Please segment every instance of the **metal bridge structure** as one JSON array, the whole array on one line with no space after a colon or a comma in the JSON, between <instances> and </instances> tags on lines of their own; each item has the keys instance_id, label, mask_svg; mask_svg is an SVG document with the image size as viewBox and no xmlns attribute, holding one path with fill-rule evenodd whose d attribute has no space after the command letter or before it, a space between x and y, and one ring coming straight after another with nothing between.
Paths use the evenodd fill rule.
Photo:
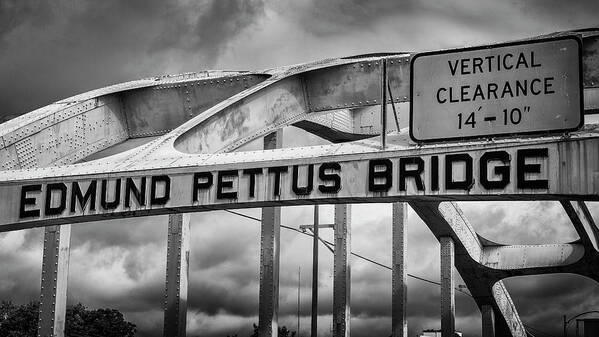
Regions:
<instances>
[{"instance_id":1,"label":"metal bridge structure","mask_svg":"<svg viewBox=\"0 0 599 337\"><path fill-rule=\"evenodd\" d=\"M331 59L261 71L211 71L147 78L94 90L53 103L0 125L0 232L45 227L38 336L64 336L71 224L117 218L169 214L164 306L164 336L185 336L190 238L189 212L262 207L259 308L259 334L263 337L277 335L281 206L335 204L335 230L333 336L350 336L350 203L392 203L392 335L407 336L406 214L408 205L419 215L440 242L441 272L441 324L443 337L453 336L455 325L455 266L480 310L483 336L527 336L527 332L502 280L513 276L564 273L583 275L599 282L599 230L585 202L599 200L599 125L595 114L599 113L599 29L556 33L576 37L582 41L582 75L585 125L578 130L559 134L523 135L421 144L411 140L407 126L410 100L410 63L415 53L385 53ZM455 202L469 200L555 200L561 203L579 237L575 242L537 245L514 245L492 242L479 235ZM282 129L293 125L330 141L329 145L282 149ZM499 163L505 171L492 171L504 178L503 187L492 184L487 165ZM243 145L263 138L263 151L237 151ZM452 178L453 160L461 161L466 170L463 178ZM505 157L488 157L501 152Z\"/></svg>"}]
</instances>

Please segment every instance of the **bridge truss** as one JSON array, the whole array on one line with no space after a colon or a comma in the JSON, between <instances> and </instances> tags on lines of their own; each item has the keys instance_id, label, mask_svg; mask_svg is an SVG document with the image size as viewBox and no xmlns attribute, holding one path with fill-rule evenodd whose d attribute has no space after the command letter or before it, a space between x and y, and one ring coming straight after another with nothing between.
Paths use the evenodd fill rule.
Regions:
<instances>
[{"instance_id":1,"label":"bridge truss","mask_svg":"<svg viewBox=\"0 0 599 337\"><path fill-rule=\"evenodd\" d=\"M280 207L289 205L335 203L335 248L334 313L334 336L349 336L349 259L350 203L393 202L393 255L392 324L393 336L406 336L406 210L407 204L421 217L441 244L441 310L443 337L453 334L455 310L453 265L458 270L481 312L483 336L526 336L526 330L502 281L507 277L553 273L575 273L599 281L599 231L584 201L599 201L599 124L592 124L599 107L599 30L558 33L577 36L583 41L585 127L569 134L501 138L423 145L413 143L408 136L406 111L410 100L410 61L414 53L395 53L339 58L257 72L210 71L143 79L99 89L56 102L0 125L0 232L45 226L39 330L39 336L63 336L71 224L121 217L169 214L164 336L185 336L189 241L189 212L262 207L259 323L261 336L277 335ZM560 200L580 238L577 242L540 245L510 245L494 243L480 236L454 201L463 200ZM504 151L510 159L507 187L493 188L479 184L488 172L480 166L486 153ZM281 149L283 127L296 126L330 141L331 145ZM474 163L470 185L453 187L441 170L451 164L449 154L461 154ZM257 138L264 141L264 151L234 152ZM387 129L381 130L381 96L385 99ZM548 187L525 184L546 179ZM383 133L388 138L383 149L377 136ZM403 179L400 170L411 179ZM361 178L368 173L373 179Z\"/></svg>"}]
</instances>

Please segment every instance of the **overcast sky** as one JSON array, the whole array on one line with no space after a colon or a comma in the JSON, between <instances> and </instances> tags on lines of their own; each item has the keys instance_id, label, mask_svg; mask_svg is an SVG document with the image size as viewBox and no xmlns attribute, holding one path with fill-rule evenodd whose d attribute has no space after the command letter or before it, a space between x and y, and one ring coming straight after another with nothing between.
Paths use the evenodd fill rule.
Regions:
<instances>
[{"instance_id":1,"label":"overcast sky","mask_svg":"<svg viewBox=\"0 0 599 337\"><path fill-rule=\"evenodd\" d=\"M9 118L69 96L106 85L149 76L212 69L255 70L337 56L386 51L422 51L512 40L564 30L599 26L599 1L501 1L479 0L439 1L353 0L233 1L149 0L55 1L0 0L0 119ZM92 308L111 307L123 311L127 319L137 324L141 336L160 336L162 332L162 309L166 247L166 217L154 217L81 224L73 227L68 303L81 302ZM188 324L189 336L223 336L234 333L246 336L257 321L259 260L259 223L223 212L193 214ZM578 238L559 205L553 202L491 203L461 203L476 229L486 238L503 243L535 243L568 242ZM570 274L509 279L505 282L525 323L556 336L561 334L561 316L599 308L599 287L591 280ZM0 299L22 303L39 298L43 230L36 229L0 234ZM390 271L354 258L352 262L352 336L386 336L390 335ZM281 260L280 323L295 331L298 266L302 269L301 288L302 334L309 332L311 238L283 230ZM391 259L391 205L353 205L352 250L388 265ZM408 245L408 272L434 280L439 280L439 243L415 214L409 212ZM408 317L411 336L425 328L439 328L439 288L409 278ZM321 250L319 326L323 336L330 333L332 298L332 255L323 246ZM470 336L480 335L480 314L471 297L457 294L457 328ZM290 207L283 209L283 223L292 227L311 222L312 207ZM323 223L332 221L332 206L321 208ZM306 137L292 144L316 142L316 137ZM260 210L244 210L245 214L260 217ZM599 208L591 205L597 217Z\"/></svg>"}]
</instances>

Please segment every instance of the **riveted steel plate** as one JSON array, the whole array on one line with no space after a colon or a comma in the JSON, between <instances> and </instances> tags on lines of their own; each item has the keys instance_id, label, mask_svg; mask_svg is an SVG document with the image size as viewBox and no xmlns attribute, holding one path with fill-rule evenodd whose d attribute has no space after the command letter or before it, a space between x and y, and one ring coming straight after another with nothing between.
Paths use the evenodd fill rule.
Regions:
<instances>
[{"instance_id":1,"label":"riveted steel plate","mask_svg":"<svg viewBox=\"0 0 599 337\"><path fill-rule=\"evenodd\" d=\"M381 90L381 60L340 65L316 70L307 73L302 76L306 89L309 105L311 111L320 111L338 109L359 106L380 104Z\"/></svg>"},{"instance_id":2,"label":"riveted steel plate","mask_svg":"<svg viewBox=\"0 0 599 337\"><path fill-rule=\"evenodd\" d=\"M20 167L17 154L16 148L14 145L8 146L10 147L0 149L0 170L10 170L19 169Z\"/></svg>"}]
</instances>

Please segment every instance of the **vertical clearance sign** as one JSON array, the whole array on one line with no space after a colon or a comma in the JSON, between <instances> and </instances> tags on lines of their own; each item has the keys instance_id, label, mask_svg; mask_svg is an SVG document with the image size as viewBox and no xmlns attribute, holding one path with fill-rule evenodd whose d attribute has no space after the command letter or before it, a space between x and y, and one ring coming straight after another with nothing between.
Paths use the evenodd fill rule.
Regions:
<instances>
[{"instance_id":1,"label":"vertical clearance sign","mask_svg":"<svg viewBox=\"0 0 599 337\"><path fill-rule=\"evenodd\" d=\"M410 133L412 140L419 142L431 142L452 139L463 139L517 134L540 133L575 130L581 127L583 120L581 41L573 36L503 44L490 46L417 54L411 62L411 86Z\"/></svg>"}]
</instances>

